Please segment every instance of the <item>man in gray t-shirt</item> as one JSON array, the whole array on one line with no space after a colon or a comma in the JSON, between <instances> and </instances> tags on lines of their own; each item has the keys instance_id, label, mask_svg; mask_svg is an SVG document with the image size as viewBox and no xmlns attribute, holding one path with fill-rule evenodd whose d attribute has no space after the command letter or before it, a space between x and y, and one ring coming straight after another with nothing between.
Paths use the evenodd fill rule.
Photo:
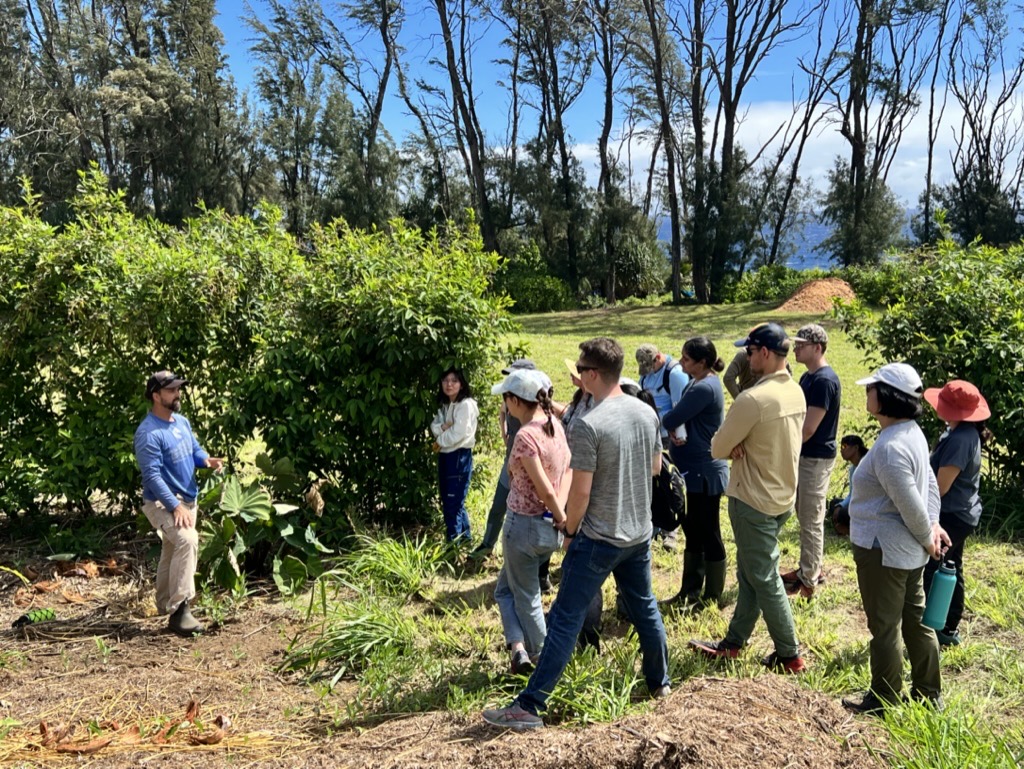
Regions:
<instances>
[{"instance_id":1,"label":"man in gray t-shirt","mask_svg":"<svg viewBox=\"0 0 1024 769\"><path fill-rule=\"evenodd\" d=\"M572 461L573 476L566 508L565 537L572 540L562 564L562 577L559 593L549 615L546 641L527 687L508 708L483 711L486 722L512 729L530 729L544 725L540 715L571 657L588 608L609 574L613 574L638 636L643 656L642 669L650 694L658 699L669 694L668 657L665 631L651 585L650 520L651 479L661 471L661 448L658 419L654 411L641 401L623 394L619 384L624 359L622 348L613 339L599 338L581 343L577 371L596 404L574 430Z\"/></svg>"},{"instance_id":2,"label":"man in gray t-shirt","mask_svg":"<svg viewBox=\"0 0 1024 769\"><path fill-rule=\"evenodd\" d=\"M589 499L580 529L587 537L619 547L628 547L649 540L652 532L650 508L652 456L660 452L658 436L659 423L656 413L644 402L632 397L613 397L603 401L580 421L575 435L571 466L574 472L581 471L593 474Z\"/></svg>"}]
</instances>

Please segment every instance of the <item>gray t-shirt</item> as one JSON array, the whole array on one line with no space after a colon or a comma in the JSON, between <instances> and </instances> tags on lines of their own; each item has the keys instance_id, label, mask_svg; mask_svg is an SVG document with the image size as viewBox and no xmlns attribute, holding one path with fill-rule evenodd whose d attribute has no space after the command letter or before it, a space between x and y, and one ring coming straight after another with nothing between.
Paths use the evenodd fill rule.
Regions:
<instances>
[{"instance_id":1,"label":"gray t-shirt","mask_svg":"<svg viewBox=\"0 0 1024 769\"><path fill-rule=\"evenodd\" d=\"M938 474L939 468L946 466L958 467L960 472L945 495L941 497L941 513L955 516L969 525L977 526L980 520L982 509L979 493L981 465L981 440L975 425L968 423L961 423L953 430L944 433L932 454L930 460L933 471Z\"/></svg>"},{"instance_id":2,"label":"gray t-shirt","mask_svg":"<svg viewBox=\"0 0 1024 769\"><path fill-rule=\"evenodd\" d=\"M650 539L652 531L650 510L654 456L661 451L659 416L647 405L634 397L620 396L604 400L574 424L571 469L594 473L589 503L580 528L588 538L604 541L618 547L629 547Z\"/></svg>"}]
</instances>

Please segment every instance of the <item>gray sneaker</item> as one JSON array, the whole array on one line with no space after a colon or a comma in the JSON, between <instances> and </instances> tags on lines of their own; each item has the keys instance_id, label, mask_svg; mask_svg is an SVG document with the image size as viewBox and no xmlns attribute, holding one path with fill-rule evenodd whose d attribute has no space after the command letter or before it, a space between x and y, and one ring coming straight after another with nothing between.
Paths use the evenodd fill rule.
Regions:
<instances>
[{"instance_id":1,"label":"gray sneaker","mask_svg":"<svg viewBox=\"0 0 1024 769\"><path fill-rule=\"evenodd\" d=\"M191 613L189 609L188 600L181 603L174 613L170 615L168 623L168 629L178 635L185 637L191 637L194 635L202 634L205 630L204 626L197 621Z\"/></svg>"},{"instance_id":2,"label":"gray sneaker","mask_svg":"<svg viewBox=\"0 0 1024 769\"><path fill-rule=\"evenodd\" d=\"M541 728L545 725L543 720L538 716L528 712L517 704L513 704L507 708L483 711L483 718L489 724L500 727L513 729L519 731Z\"/></svg>"},{"instance_id":3,"label":"gray sneaker","mask_svg":"<svg viewBox=\"0 0 1024 769\"><path fill-rule=\"evenodd\" d=\"M663 699L668 697L671 693L671 686L667 684L658 687L649 693L653 699Z\"/></svg>"}]
</instances>

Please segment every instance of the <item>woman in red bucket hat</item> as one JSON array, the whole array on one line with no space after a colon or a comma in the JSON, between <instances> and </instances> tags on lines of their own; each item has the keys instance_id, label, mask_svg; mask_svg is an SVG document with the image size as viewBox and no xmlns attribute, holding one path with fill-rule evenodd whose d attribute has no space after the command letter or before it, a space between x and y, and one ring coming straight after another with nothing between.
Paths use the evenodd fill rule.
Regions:
<instances>
[{"instance_id":1,"label":"woman in red bucket hat","mask_svg":"<svg viewBox=\"0 0 1024 769\"><path fill-rule=\"evenodd\" d=\"M935 632L941 646L958 645L961 641L958 629L964 606L964 582L962 564L965 539L977 528L982 510L979 494L982 446L993 436L984 423L992 415L987 403L975 385L962 380L952 380L942 387L924 390L924 398L948 425L929 458L937 479L941 498L940 523L953 543L942 560L955 563L956 583L944 629ZM924 572L924 586L927 594L940 561L930 560Z\"/></svg>"}]
</instances>

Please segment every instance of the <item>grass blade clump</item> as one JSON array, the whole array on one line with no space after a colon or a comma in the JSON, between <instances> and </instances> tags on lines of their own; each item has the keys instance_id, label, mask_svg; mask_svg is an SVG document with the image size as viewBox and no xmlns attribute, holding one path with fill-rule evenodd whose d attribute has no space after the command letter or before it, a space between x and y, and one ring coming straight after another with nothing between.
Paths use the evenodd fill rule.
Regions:
<instances>
[{"instance_id":1,"label":"grass blade clump","mask_svg":"<svg viewBox=\"0 0 1024 769\"><path fill-rule=\"evenodd\" d=\"M295 637L289 645L280 670L303 672L309 680L328 680L331 687L344 677L354 675L365 669L373 658L386 650L400 658L412 650L416 634L415 623L396 606L384 604L371 596L353 602L334 604L318 626Z\"/></svg>"},{"instance_id":2,"label":"grass blade clump","mask_svg":"<svg viewBox=\"0 0 1024 769\"><path fill-rule=\"evenodd\" d=\"M433 576L443 571L453 572L450 546L446 543L423 536L411 539L406 535L399 539L388 536L378 538L368 535L358 535L359 546L346 557L344 565L345 571L360 584L374 586L383 593L398 596L410 596L419 594L425 582Z\"/></svg>"},{"instance_id":3,"label":"grass blade clump","mask_svg":"<svg viewBox=\"0 0 1024 769\"><path fill-rule=\"evenodd\" d=\"M890 765L896 769L959 769L963 767L975 767L989 769L1016 769L1024 758L1024 752L1020 751L1020 734L1017 734L1017 748L1012 747L1008 737L995 734L979 717L962 712L951 712L951 708L937 713L933 708L913 703L909 703L898 711L898 717L886 717L886 726L889 732L894 754L887 757Z\"/></svg>"}]
</instances>

